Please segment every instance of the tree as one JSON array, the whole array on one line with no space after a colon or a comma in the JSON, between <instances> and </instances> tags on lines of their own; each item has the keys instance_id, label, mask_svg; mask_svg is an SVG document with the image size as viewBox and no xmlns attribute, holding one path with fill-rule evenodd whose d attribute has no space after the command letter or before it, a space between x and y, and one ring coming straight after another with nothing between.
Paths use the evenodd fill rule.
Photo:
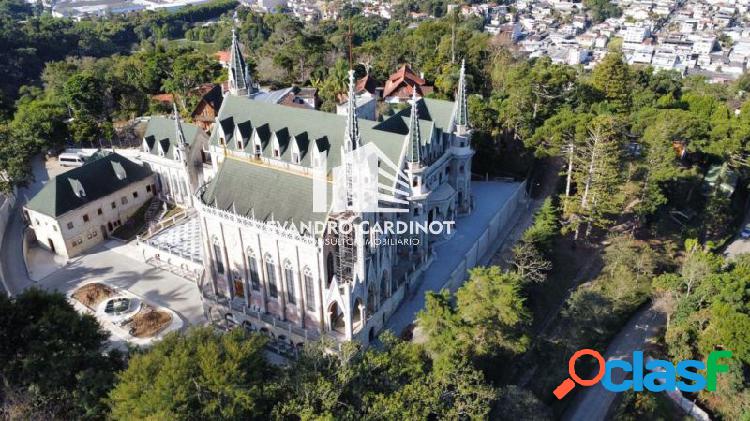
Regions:
<instances>
[{"instance_id":1,"label":"tree","mask_svg":"<svg viewBox=\"0 0 750 421\"><path fill-rule=\"evenodd\" d=\"M174 61L169 77L163 83L162 88L166 91L177 95L182 103L182 108L186 107L185 99L191 90L203 83L210 82L219 76L221 70L219 64L214 61L209 59L205 54L194 52L196 53L184 53L179 55Z\"/></svg>"},{"instance_id":2,"label":"tree","mask_svg":"<svg viewBox=\"0 0 750 421\"><path fill-rule=\"evenodd\" d=\"M622 151L622 137L620 124L616 118L610 115L603 115L595 118L588 126L589 137L585 146L579 150L578 162L574 169L573 175L577 188L576 195L566 201L570 224L568 229L573 229L578 240L581 226L585 224L585 234L587 238L593 227L605 228L610 222L609 215L618 211L621 205L622 198L619 192L621 177L619 168L621 164L620 158Z\"/></svg>"},{"instance_id":3,"label":"tree","mask_svg":"<svg viewBox=\"0 0 750 421\"><path fill-rule=\"evenodd\" d=\"M35 289L28 289L11 301L4 295L0 295L0 362L0 375L3 385L0 400L6 413L23 409L25 418L35 418L35 415L59 419L103 418L107 412L103 400L115 379L114 371L123 366L119 354L104 352L108 335L101 330L94 316L80 314L70 305L62 294L45 292Z\"/></svg>"},{"instance_id":4,"label":"tree","mask_svg":"<svg viewBox=\"0 0 750 421\"><path fill-rule=\"evenodd\" d=\"M594 88L601 92L607 102L612 108L613 111L620 112L624 112L629 110L632 99L632 91L633 89L629 66L624 61L622 53L618 52L609 52L599 64L593 69L591 77L591 83Z\"/></svg>"},{"instance_id":5,"label":"tree","mask_svg":"<svg viewBox=\"0 0 750 421\"><path fill-rule=\"evenodd\" d=\"M546 252L549 248L553 239L558 233L559 229L558 216L558 211L553 203L551 198L547 197L543 202L536 214L533 224L523 233L522 240L536 245Z\"/></svg>"},{"instance_id":6,"label":"tree","mask_svg":"<svg viewBox=\"0 0 750 421\"><path fill-rule=\"evenodd\" d=\"M269 411L269 391L266 384L274 377L264 356L265 338L256 334L250 335L238 328L224 334L217 333L212 327L193 328L183 335L175 333L169 335L150 349L131 358L127 369L118 376L118 383L108 396L111 403L111 416L116 419L149 418L195 418L246 419Z\"/></svg>"},{"instance_id":7,"label":"tree","mask_svg":"<svg viewBox=\"0 0 750 421\"><path fill-rule=\"evenodd\" d=\"M448 292L428 293L426 307L418 315L419 326L428 337L426 345L432 355L439 370L464 358L474 361L482 366L493 366L488 361L498 362L524 351L528 345L529 339L524 332L530 317L521 293L521 284L522 280L518 274L511 272L502 272L498 266L473 268L470 272L470 278L457 292L454 301Z\"/></svg>"},{"instance_id":8,"label":"tree","mask_svg":"<svg viewBox=\"0 0 750 421\"><path fill-rule=\"evenodd\" d=\"M15 113L11 128L15 141L27 144L31 150L39 150L61 144L68 139L67 129L65 121L68 117L67 110L64 105L46 99L35 99L21 105Z\"/></svg>"},{"instance_id":9,"label":"tree","mask_svg":"<svg viewBox=\"0 0 750 421\"><path fill-rule=\"evenodd\" d=\"M433 369L430 359L421 345L400 341L387 331L380 338L382 345L381 349L370 348L363 351L356 343L344 344L340 356L332 355L327 351L324 343L310 343L300 357L282 372L280 383L281 394L274 412L276 416L286 418L325 419L426 419L441 417L453 419L486 417L495 399L494 390L485 384L482 374L464 362L458 360L443 371Z\"/></svg>"},{"instance_id":10,"label":"tree","mask_svg":"<svg viewBox=\"0 0 750 421\"><path fill-rule=\"evenodd\" d=\"M623 11L615 4L607 0L584 0L583 4L590 11L593 21L596 23L602 22L611 17L620 17Z\"/></svg>"},{"instance_id":11,"label":"tree","mask_svg":"<svg viewBox=\"0 0 750 421\"><path fill-rule=\"evenodd\" d=\"M513 256L512 263L516 272L525 282L537 283L541 283L545 281L548 273L552 268L552 263L543 256L534 244L524 241L520 241L513 249Z\"/></svg>"}]
</instances>

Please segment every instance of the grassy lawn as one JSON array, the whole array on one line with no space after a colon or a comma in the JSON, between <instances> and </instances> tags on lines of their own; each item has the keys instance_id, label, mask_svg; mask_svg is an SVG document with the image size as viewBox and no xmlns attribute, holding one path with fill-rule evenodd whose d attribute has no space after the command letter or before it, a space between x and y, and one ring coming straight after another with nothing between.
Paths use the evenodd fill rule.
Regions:
<instances>
[{"instance_id":1,"label":"grassy lawn","mask_svg":"<svg viewBox=\"0 0 750 421\"><path fill-rule=\"evenodd\" d=\"M148 201L140 208L136 212L129 220L112 232L112 236L118 239L129 241L136 237L140 233L145 229L145 213L152 201Z\"/></svg>"},{"instance_id":2,"label":"grassy lawn","mask_svg":"<svg viewBox=\"0 0 750 421\"><path fill-rule=\"evenodd\" d=\"M170 204L169 206L168 204L168 209L164 216L160 219L165 220L166 220L179 213L183 211L185 209Z\"/></svg>"}]
</instances>

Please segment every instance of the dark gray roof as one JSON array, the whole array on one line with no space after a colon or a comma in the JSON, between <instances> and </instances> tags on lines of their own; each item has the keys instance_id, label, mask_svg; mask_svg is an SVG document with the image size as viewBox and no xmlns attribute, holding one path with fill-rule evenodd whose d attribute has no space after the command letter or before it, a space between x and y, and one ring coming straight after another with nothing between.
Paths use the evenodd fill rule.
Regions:
<instances>
[{"instance_id":1,"label":"dark gray roof","mask_svg":"<svg viewBox=\"0 0 750 421\"><path fill-rule=\"evenodd\" d=\"M111 194L125 187L134 182L142 180L152 174L151 170L139 165L116 153L112 153L99 159L87 163L80 167L72 169L49 180L44 186L27 204L26 208L51 216L56 217L100 198ZM80 196L76 191L84 190Z\"/></svg>"}]
</instances>

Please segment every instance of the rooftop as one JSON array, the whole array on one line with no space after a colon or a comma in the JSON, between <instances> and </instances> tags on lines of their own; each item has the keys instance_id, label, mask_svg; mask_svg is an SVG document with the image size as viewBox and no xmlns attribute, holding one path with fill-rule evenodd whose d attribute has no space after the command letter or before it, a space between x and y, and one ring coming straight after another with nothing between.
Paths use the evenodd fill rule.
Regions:
<instances>
[{"instance_id":1,"label":"rooftop","mask_svg":"<svg viewBox=\"0 0 750 421\"><path fill-rule=\"evenodd\" d=\"M78 208L86 204L116 192L134 182L142 180L151 175L151 170L139 165L116 153L112 153L99 159L87 163L80 167L72 169L49 180L39 192L27 203L26 208L49 216L56 217Z\"/></svg>"}]
</instances>

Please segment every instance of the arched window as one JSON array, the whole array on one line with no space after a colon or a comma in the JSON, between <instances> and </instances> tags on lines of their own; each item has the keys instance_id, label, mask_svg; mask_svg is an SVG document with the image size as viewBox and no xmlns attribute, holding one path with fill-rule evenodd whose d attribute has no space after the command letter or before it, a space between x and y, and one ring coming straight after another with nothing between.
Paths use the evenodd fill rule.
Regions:
<instances>
[{"instance_id":1,"label":"arched window","mask_svg":"<svg viewBox=\"0 0 750 421\"><path fill-rule=\"evenodd\" d=\"M218 237L214 236L212 241L213 245L214 259L216 270L218 274L224 274L225 269L223 259L221 247Z\"/></svg>"},{"instance_id":2,"label":"arched window","mask_svg":"<svg viewBox=\"0 0 750 421\"><path fill-rule=\"evenodd\" d=\"M294 270L292 265L290 261L286 260L284 263L284 274L286 285L287 296L287 300L289 304L296 304L296 300L294 284Z\"/></svg>"},{"instance_id":3,"label":"arched window","mask_svg":"<svg viewBox=\"0 0 750 421\"><path fill-rule=\"evenodd\" d=\"M327 272L327 286L330 286L330 284L334 275L334 257L332 252L329 252L327 256L327 262L326 266Z\"/></svg>"},{"instance_id":4,"label":"arched window","mask_svg":"<svg viewBox=\"0 0 750 421\"><path fill-rule=\"evenodd\" d=\"M309 267L305 267L303 271L303 276L304 282L306 307L308 311L314 311L316 307L315 298L314 287L312 273Z\"/></svg>"},{"instance_id":5,"label":"arched window","mask_svg":"<svg viewBox=\"0 0 750 421\"><path fill-rule=\"evenodd\" d=\"M384 276L381 280L380 287L380 296L381 306L388 296L387 285L387 283L385 277Z\"/></svg>"},{"instance_id":6,"label":"arched window","mask_svg":"<svg viewBox=\"0 0 750 421\"><path fill-rule=\"evenodd\" d=\"M267 277L269 291L269 295L273 298L278 298L278 290L276 269L274 260L270 254L266 254L264 259L266 267Z\"/></svg>"},{"instance_id":7,"label":"arched window","mask_svg":"<svg viewBox=\"0 0 750 421\"><path fill-rule=\"evenodd\" d=\"M245 296L245 291L244 282L239 272L240 271L232 270L232 278L233 282L232 282L234 294L235 297L239 297L244 298Z\"/></svg>"},{"instance_id":8,"label":"arched window","mask_svg":"<svg viewBox=\"0 0 750 421\"><path fill-rule=\"evenodd\" d=\"M368 288L367 303L367 313L369 314L373 314L376 310L376 301L375 303L376 297L375 292L372 285Z\"/></svg>"},{"instance_id":9,"label":"arched window","mask_svg":"<svg viewBox=\"0 0 750 421\"><path fill-rule=\"evenodd\" d=\"M257 260L253 251L249 247L246 252L248 266L250 284L253 291L260 291L260 277L259 277Z\"/></svg>"}]
</instances>

